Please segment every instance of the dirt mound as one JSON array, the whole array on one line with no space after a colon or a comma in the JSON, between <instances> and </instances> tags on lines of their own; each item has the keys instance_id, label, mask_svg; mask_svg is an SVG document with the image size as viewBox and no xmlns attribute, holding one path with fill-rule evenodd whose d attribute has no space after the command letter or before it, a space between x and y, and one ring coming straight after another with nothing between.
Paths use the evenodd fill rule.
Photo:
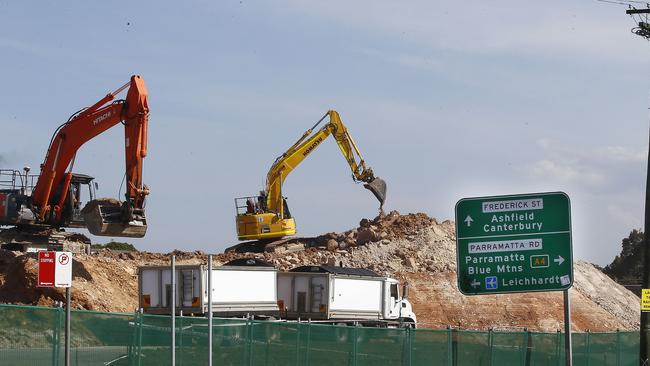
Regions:
<instances>
[{"instance_id":1,"label":"dirt mound","mask_svg":"<svg viewBox=\"0 0 650 366\"><path fill-rule=\"evenodd\" d=\"M555 292L502 295L464 296L457 289L456 272L455 227L452 221L440 222L421 213L402 215L394 211L371 220L363 219L356 228L340 233L328 233L314 238L292 238L269 245L264 249L242 246L214 257L214 265L220 265L237 258L252 257L273 263L281 271L301 265L324 264L368 268L385 275L396 277L411 284L410 300L413 305L421 327L440 328L450 325L473 329L520 329L525 327L535 331L554 331L562 327L562 292ZM73 305L78 308L105 311L131 312L137 308L137 267L143 265L167 265L172 254L176 255L177 264L205 264L208 256L202 251L190 252L175 251L167 254L140 252L116 252L105 249L94 255L75 255L74 267ZM575 281L571 291L573 326L574 330L611 331L617 329L639 329L639 298L610 279L591 264L578 261L574 265ZM63 299L61 291L35 288L36 274L35 255L0 250L0 302L48 305Z\"/></svg>"}]
</instances>

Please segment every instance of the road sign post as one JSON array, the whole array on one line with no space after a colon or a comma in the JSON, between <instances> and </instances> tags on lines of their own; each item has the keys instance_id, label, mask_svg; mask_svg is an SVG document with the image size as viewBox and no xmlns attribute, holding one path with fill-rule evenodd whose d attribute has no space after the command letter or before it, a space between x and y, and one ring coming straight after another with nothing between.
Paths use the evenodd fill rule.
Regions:
<instances>
[{"instance_id":1,"label":"road sign post","mask_svg":"<svg viewBox=\"0 0 650 366\"><path fill-rule=\"evenodd\" d=\"M38 255L38 287L61 287L65 288L66 306L65 319L64 358L66 366L70 366L70 320L71 298L71 293L70 289L72 285L72 252L59 252L41 251Z\"/></svg>"},{"instance_id":2,"label":"road sign post","mask_svg":"<svg viewBox=\"0 0 650 366\"><path fill-rule=\"evenodd\" d=\"M563 292L564 314L565 338L565 366L572 366L572 341L571 326L570 307L570 303L569 290L565 289Z\"/></svg>"},{"instance_id":3,"label":"road sign post","mask_svg":"<svg viewBox=\"0 0 650 366\"><path fill-rule=\"evenodd\" d=\"M461 292L466 295L562 290L570 288L573 282L570 210L570 203L567 194L559 192L521 195L485 197L461 199L456 206L456 230L457 240L458 286Z\"/></svg>"}]
</instances>

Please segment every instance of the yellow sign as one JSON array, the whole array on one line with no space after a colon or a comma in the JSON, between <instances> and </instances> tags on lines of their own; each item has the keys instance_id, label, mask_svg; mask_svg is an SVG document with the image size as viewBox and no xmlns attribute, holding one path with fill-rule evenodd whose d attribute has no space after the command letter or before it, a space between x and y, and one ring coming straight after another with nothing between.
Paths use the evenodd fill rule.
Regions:
<instances>
[{"instance_id":1,"label":"yellow sign","mask_svg":"<svg viewBox=\"0 0 650 366\"><path fill-rule=\"evenodd\" d=\"M642 289L641 304L641 311L644 312L650 312L650 289Z\"/></svg>"}]
</instances>

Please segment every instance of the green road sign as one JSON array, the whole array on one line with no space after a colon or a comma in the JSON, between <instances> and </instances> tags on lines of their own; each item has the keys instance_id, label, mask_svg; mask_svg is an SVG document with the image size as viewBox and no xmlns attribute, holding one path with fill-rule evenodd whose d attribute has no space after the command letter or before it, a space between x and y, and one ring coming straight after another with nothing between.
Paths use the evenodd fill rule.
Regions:
<instances>
[{"instance_id":1,"label":"green road sign","mask_svg":"<svg viewBox=\"0 0 650 366\"><path fill-rule=\"evenodd\" d=\"M531 194L460 199L456 205L455 214L456 222L458 287L463 294L470 295L561 290L568 289L573 284L573 265L571 235L570 201L568 196L562 192Z\"/></svg>"}]
</instances>

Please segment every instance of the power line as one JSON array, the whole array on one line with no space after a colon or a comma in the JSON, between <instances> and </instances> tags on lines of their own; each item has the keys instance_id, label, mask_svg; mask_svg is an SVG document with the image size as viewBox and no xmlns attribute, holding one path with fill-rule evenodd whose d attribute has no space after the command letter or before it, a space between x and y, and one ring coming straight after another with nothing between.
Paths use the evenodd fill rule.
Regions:
<instances>
[{"instance_id":1,"label":"power line","mask_svg":"<svg viewBox=\"0 0 650 366\"><path fill-rule=\"evenodd\" d=\"M595 0L599 2L600 2L616 4L630 6L632 6L632 4L643 4L647 6L650 4L646 1L626 0Z\"/></svg>"}]
</instances>

